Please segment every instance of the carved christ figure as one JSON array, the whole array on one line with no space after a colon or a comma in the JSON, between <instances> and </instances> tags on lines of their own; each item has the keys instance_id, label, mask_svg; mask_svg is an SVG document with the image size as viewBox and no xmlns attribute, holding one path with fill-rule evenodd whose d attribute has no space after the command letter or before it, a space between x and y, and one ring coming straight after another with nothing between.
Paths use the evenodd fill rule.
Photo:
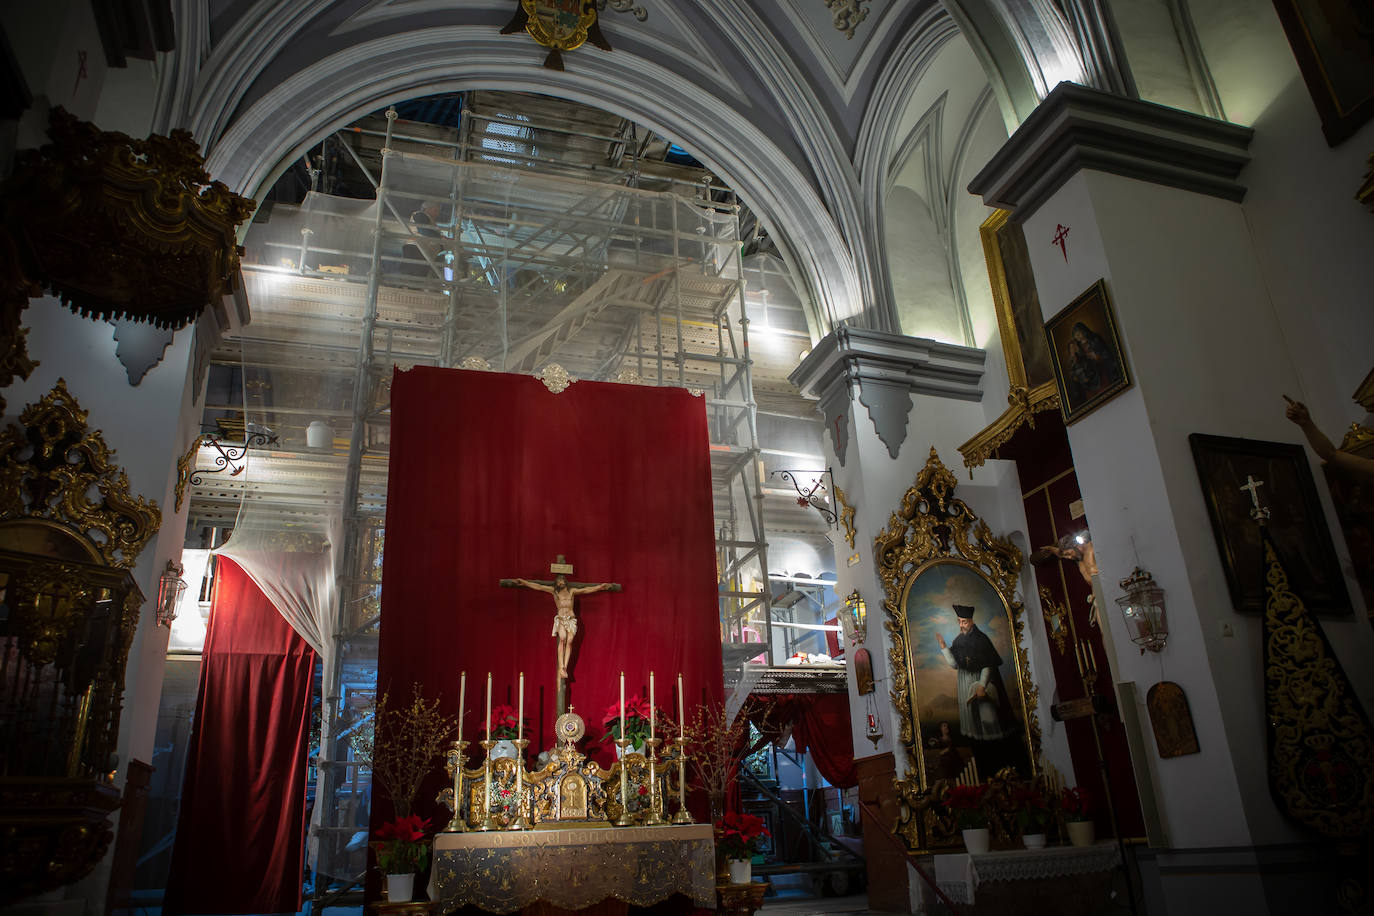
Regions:
<instances>
[{"instance_id":1,"label":"carved christ figure","mask_svg":"<svg viewBox=\"0 0 1374 916\"><path fill-rule=\"evenodd\" d=\"M558 677L565 680L568 676L568 665L572 644L577 632L578 624L573 605L575 596L603 591L621 591L621 585L614 583L582 584L570 585L563 573L558 573L552 583L520 578L500 580L503 587L523 587L552 594L555 602L555 612L552 635L557 638L557 663Z\"/></svg>"}]
</instances>

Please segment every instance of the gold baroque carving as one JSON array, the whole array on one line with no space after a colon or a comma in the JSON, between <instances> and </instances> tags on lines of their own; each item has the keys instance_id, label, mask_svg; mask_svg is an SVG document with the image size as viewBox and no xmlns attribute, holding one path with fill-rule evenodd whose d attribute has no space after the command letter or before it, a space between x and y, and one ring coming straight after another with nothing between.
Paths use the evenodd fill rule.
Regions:
<instances>
[{"instance_id":1,"label":"gold baroque carving","mask_svg":"<svg viewBox=\"0 0 1374 916\"><path fill-rule=\"evenodd\" d=\"M1264 624L1265 710L1269 726L1269 778L1272 791L1290 817L1328 838L1353 839L1369 834L1374 825L1374 733L1328 641L1298 595L1289 586L1287 575L1266 534L1263 538L1267 586Z\"/></svg>"},{"instance_id":2,"label":"gold baroque carving","mask_svg":"<svg viewBox=\"0 0 1374 916\"><path fill-rule=\"evenodd\" d=\"M895 782L904 805L904 814L896 829L911 850L917 851L954 843L956 834L945 830L939 819L947 780L928 780L917 714L905 600L907 588L921 571L939 562L961 563L987 579L1004 601L1012 625L1013 668L1019 684L1030 766L1035 770L1040 756L1041 731L1036 712L1039 691L1029 678L1029 660L1024 644L1024 605L1015 595L1024 558L1008 539L995 537L986 523L977 517L963 500L954 496L957 480L932 447L928 460L884 529L874 540L875 561L885 592L886 628L890 636L891 696L898 714L900 743L905 747L909 764L906 776Z\"/></svg>"},{"instance_id":3,"label":"gold baroque carving","mask_svg":"<svg viewBox=\"0 0 1374 916\"><path fill-rule=\"evenodd\" d=\"M1069 617L1066 605L1053 601L1052 594L1046 586L1039 586L1039 593L1042 609L1042 614L1049 634L1060 654L1064 654L1067 650L1068 627L1067 622Z\"/></svg>"},{"instance_id":4,"label":"gold baroque carving","mask_svg":"<svg viewBox=\"0 0 1374 916\"><path fill-rule=\"evenodd\" d=\"M147 321L164 328L179 329L239 286L239 250L236 227L250 216L257 204L209 177L195 140L185 129L137 140L122 133L102 131L59 108L52 109L48 131L51 142L18 155L13 176L0 187L0 233L10 236L25 277L50 289L75 312L97 318Z\"/></svg>"},{"instance_id":5,"label":"gold baroque carving","mask_svg":"<svg viewBox=\"0 0 1374 916\"><path fill-rule=\"evenodd\" d=\"M959 447L965 466L970 469L981 466L1009 441L1022 426L1027 424L1034 429L1035 414L1047 411L1058 411L1060 407L1060 397L1055 384L1052 380L1033 389L1027 389L1023 386L1014 386L1008 393L1009 407L992 423Z\"/></svg>"},{"instance_id":6,"label":"gold baroque carving","mask_svg":"<svg viewBox=\"0 0 1374 916\"><path fill-rule=\"evenodd\" d=\"M850 548L856 548L856 537L855 520L856 510L849 502L845 493L837 484L835 488L837 500L841 508L839 520L845 531L845 538Z\"/></svg>"},{"instance_id":7,"label":"gold baroque carving","mask_svg":"<svg viewBox=\"0 0 1374 916\"><path fill-rule=\"evenodd\" d=\"M825 0L826 7L832 11L833 26L849 40L853 39L857 26L866 19L870 11L864 4L869 0Z\"/></svg>"},{"instance_id":8,"label":"gold baroque carving","mask_svg":"<svg viewBox=\"0 0 1374 916\"><path fill-rule=\"evenodd\" d=\"M87 411L83 411L60 378L50 393L21 412L22 427L11 424L0 436L0 521L27 517L52 519L76 531L95 545L107 564L129 570L161 524L161 511L155 502L131 494L126 473L114 463L114 452L108 448L100 431L87 429Z\"/></svg>"}]
</instances>

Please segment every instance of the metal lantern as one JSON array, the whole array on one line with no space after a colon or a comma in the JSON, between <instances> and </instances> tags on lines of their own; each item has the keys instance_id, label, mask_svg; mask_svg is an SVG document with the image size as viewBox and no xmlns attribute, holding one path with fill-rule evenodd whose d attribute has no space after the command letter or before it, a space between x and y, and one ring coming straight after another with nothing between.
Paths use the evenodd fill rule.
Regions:
<instances>
[{"instance_id":1,"label":"metal lantern","mask_svg":"<svg viewBox=\"0 0 1374 916\"><path fill-rule=\"evenodd\" d=\"M1119 585L1127 594L1115 599L1126 620L1128 630L1134 643L1141 648L1142 654L1147 649L1154 652L1162 651L1167 641L1168 630L1163 589L1156 585L1151 574L1136 566L1131 575L1120 581Z\"/></svg>"},{"instance_id":2,"label":"metal lantern","mask_svg":"<svg viewBox=\"0 0 1374 916\"><path fill-rule=\"evenodd\" d=\"M864 643L866 636L866 604L856 588L845 600L845 611L840 616L842 627L851 643L856 644Z\"/></svg>"},{"instance_id":3,"label":"metal lantern","mask_svg":"<svg viewBox=\"0 0 1374 916\"><path fill-rule=\"evenodd\" d=\"M188 584L182 577L183 567L169 560L159 582L159 591L156 615L156 625L170 627L177 615L178 603Z\"/></svg>"}]
</instances>

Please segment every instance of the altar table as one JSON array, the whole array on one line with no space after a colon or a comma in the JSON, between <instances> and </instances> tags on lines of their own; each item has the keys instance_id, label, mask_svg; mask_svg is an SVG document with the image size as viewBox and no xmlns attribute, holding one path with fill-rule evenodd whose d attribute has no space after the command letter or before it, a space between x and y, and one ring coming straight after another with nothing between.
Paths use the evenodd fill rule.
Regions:
<instances>
[{"instance_id":1,"label":"altar table","mask_svg":"<svg viewBox=\"0 0 1374 916\"><path fill-rule=\"evenodd\" d=\"M1098 911L1110 892L1111 873L1120 861L1116 842L1102 842L1088 847L1059 846L1036 849L1006 850L971 855L966 853L933 856L935 879L941 890L970 913L1067 914Z\"/></svg>"},{"instance_id":2,"label":"altar table","mask_svg":"<svg viewBox=\"0 0 1374 916\"><path fill-rule=\"evenodd\" d=\"M649 906L681 893L700 908L715 909L715 864L713 831L709 823L677 826L442 833L436 835L429 897L443 914L468 905L499 914L512 913L540 901L567 910L582 909L612 897L636 906Z\"/></svg>"}]
</instances>

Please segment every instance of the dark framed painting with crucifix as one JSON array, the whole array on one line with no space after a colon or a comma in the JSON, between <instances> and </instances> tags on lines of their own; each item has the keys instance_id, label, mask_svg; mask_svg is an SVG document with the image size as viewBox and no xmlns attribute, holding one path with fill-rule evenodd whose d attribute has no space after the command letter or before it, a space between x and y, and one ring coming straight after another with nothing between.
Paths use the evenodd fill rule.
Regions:
<instances>
[{"instance_id":1,"label":"dark framed painting with crucifix","mask_svg":"<svg viewBox=\"0 0 1374 916\"><path fill-rule=\"evenodd\" d=\"M1344 579L1306 455L1302 445L1198 434L1188 436L1210 521L1235 611L1261 614L1265 599L1264 563L1258 523L1251 515L1256 503L1267 509L1269 534L1288 572L1290 584L1312 612L1334 616L1351 614L1352 608Z\"/></svg>"}]
</instances>

